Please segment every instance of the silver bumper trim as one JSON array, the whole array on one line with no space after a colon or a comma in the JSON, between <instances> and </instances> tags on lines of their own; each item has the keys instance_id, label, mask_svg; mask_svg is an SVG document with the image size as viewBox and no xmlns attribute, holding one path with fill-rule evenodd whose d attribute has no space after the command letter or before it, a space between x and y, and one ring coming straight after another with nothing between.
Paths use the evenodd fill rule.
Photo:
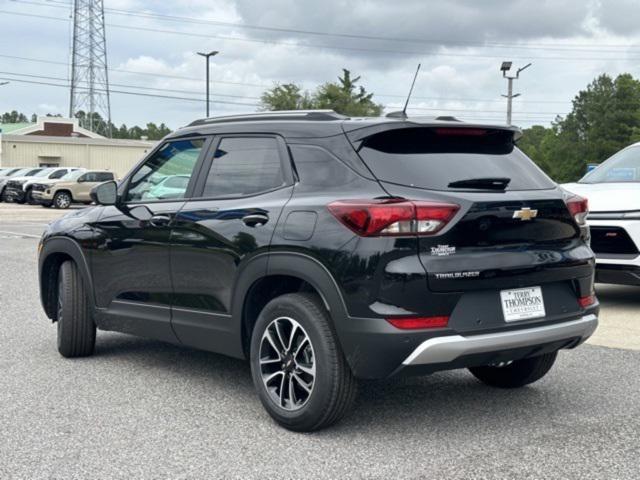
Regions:
<instances>
[{"instance_id":1,"label":"silver bumper trim","mask_svg":"<svg viewBox=\"0 0 640 480\"><path fill-rule=\"evenodd\" d=\"M579 338L583 341L590 337L598 326L598 317L591 313L576 320L561 323L526 329L488 334L469 336L453 335L433 338L425 341L421 344L403 361L403 365L419 365L451 362L460 357L465 355L490 352L537 345L566 339Z\"/></svg>"}]
</instances>

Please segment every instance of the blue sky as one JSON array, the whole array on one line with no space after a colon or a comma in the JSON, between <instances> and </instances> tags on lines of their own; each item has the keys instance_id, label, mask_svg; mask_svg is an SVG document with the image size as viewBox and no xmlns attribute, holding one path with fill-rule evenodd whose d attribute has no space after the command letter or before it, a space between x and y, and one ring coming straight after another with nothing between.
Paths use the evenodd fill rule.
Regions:
<instances>
[{"instance_id":1,"label":"blue sky","mask_svg":"<svg viewBox=\"0 0 640 480\"><path fill-rule=\"evenodd\" d=\"M633 19L637 17L636 0L598 1L469 0L439 1L413 0L326 0L322 2L302 0L189 0L183 1L105 0L113 123L142 124L152 121L176 128L204 115L204 62L195 51L220 50L212 65L212 99L222 102L211 105L214 114L254 111L262 90L279 82L297 82L310 89L323 82L334 80L345 66L361 77L366 88L376 94L375 100L392 110L401 104L418 62L423 66L414 94L413 113L457 115L462 119L504 122L505 101L499 96L507 89L498 69L502 60L513 59L516 66L534 62L515 85L522 96L515 101L514 122L523 126L549 123L555 116L570 111L572 97L598 74L629 72L640 78L640 35ZM29 114L68 113L69 88L22 83L26 80L63 84L68 75L70 33L69 0L0 0L0 78L13 79L9 85L0 87L0 112L16 109ZM149 94L184 97L191 100L126 95L115 91L143 92Z\"/></svg>"}]
</instances>

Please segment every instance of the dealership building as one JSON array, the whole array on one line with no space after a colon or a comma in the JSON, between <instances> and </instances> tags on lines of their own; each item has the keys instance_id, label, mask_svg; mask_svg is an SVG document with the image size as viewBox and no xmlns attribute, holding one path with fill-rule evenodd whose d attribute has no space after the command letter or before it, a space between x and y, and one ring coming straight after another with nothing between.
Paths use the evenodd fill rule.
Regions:
<instances>
[{"instance_id":1,"label":"dealership building","mask_svg":"<svg viewBox=\"0 0 640 480\"><path fill-rule=\"evenodd\" d=\"M68 119L56 117L39 117L36 123L0 124L0 167L21 167L44 166L77 167L113 171L119 179L139 160L153 148L156 142L142 140L112 139L106 138L79 126L77 119Z\"/></svg>"}]
</instances>

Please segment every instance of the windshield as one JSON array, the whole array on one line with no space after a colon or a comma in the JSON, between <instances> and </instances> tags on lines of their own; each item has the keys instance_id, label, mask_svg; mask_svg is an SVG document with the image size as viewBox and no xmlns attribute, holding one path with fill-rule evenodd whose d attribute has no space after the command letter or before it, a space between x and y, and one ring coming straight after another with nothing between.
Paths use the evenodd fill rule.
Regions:
<instances>
[{"instance_id":1,"label":"windshield","mask_svg":"<svg viewBox=\"0 0 640 480\"><path fill-rule=\"evenodd\" d=\"M80 169L68 173L61 178L62 181L74 181L87 171L86 170Z\"/></svg>"},{"instance_id":2,"label":"windshield","mask_svg":"<svg viewBox=\"0 0 640 480\"><path fill-rule=\"evenodd\" d=\"M26 175L30 170L31 169L19 169L10 174L9 176L13 177L17 177Z\"/></svg>"},{"instance_id":3,"label":"windshield","mask_svg":"<svg viewBox=\"0 0 640 480\"><path fill-rule=\"evenodd\" d=\"M37 177L46 177L52 173L57 169L55 168L46 168L43 170L32 176Z\"/></svg>"},{"instance_id":4,"label":"windshield","mask_svg":"<svg viewBox=\"0 0 640 480\"><path fill-rule=\"evenodd\" d=\"M607 183L630 182L640 182L640 145L635 147L627 148L617 153L608 159L595 169L590 172L581 179L578 183Z\"/></svg>"}]
</instances>

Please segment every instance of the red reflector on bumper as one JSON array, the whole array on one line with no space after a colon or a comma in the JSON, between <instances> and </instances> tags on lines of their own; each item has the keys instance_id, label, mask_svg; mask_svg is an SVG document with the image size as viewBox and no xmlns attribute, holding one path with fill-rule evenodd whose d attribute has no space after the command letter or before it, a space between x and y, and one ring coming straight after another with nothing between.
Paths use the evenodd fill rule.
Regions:
<instances>
[{"instance_id":1,"label":"red reflector on bumper","mask_svg":"<svg viewBox=\"0 0 640 480\"><path fill-rule=\"evenodd\" d=\"M588 295L590 296L581 297L577 300L581 308L585 308L594 304L595 304L596 300L596 296L594 295Z\"/></svg>"},{"instance_id":2,"label":"red reflector on bumper","mask_svg":"<svg viewBox=\"0 0 640 480\"><path fill-rule=\"evenodd\" d=\"M407 330L414 329L442 328L448 326L449 316L434 316L432 317L415 317L391 318L385 319L391 324L397 328Z\"/></svg>"}]
</instances>

